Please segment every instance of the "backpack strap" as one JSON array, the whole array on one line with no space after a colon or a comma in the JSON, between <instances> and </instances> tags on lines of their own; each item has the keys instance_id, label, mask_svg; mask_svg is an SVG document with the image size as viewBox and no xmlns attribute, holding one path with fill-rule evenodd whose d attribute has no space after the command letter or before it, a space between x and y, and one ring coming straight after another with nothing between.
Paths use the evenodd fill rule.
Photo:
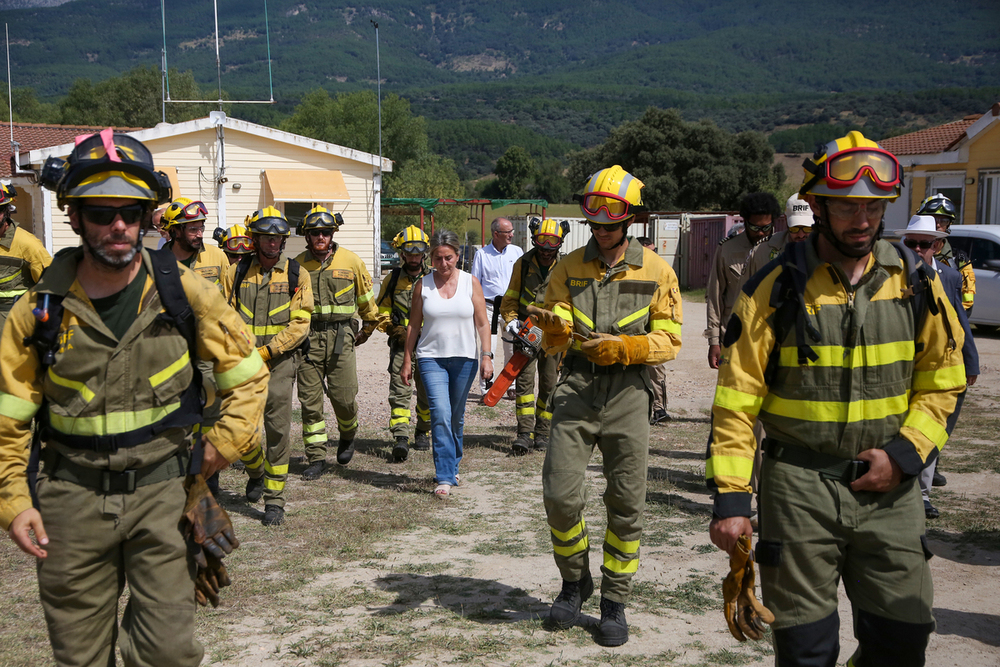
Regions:
<instances>
[{"instance_id":1,"label":"backpack strap","mask_svg":"<svg viewBox=\"0 0 1000 667\"><path fill-rule=\"evenodd\" d=\"M231 293L227 303L232 307L234 298L235 298L238 305L239 301L239 292L242 284L248 272L253 259L253 255L249 254L243 256L238 263L234 276L234 281Z\"/></svg>"},{"instance_id":2,"label":"backpack strap","mask_svg":"<svg viewBox=\"0 0 1000 667\"><path fill-rule=\"evenodd\" d=\"M299 285L300 265L294 258L289 258L287 266L289 289L290 294L293 295L300 289Z\"/></svg>"},{"instance_id":3,"label":"backpack strap","mask_svg":"<svg viewBox=\"0 0 1000 667\"><path fill-rule=\"evenodd\" d=\"M377 302L375 306L381 306L385 299L389 298L391 303L402 269L401 265L392 269L386 291L382 294L382 299Z\"/></svg>"}]
</instances>

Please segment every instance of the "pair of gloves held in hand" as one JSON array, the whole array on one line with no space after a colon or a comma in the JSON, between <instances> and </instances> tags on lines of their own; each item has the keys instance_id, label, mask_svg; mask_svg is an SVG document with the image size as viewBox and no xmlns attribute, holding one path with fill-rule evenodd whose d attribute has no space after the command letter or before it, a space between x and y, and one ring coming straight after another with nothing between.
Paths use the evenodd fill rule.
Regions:
<instances>
[{"instance_id":1,"label":"pair of gloves held in hand","mask_svg":"<svg viewBox=\"0 0 1000 667\"><path fill-rule=\"evenodd\" d=\"M618 363L626 365L645 363L649 352L649 344L646 336L615 335L603 333L592 333L591 338L582 342L580 346L581 352L593 363L600 366L606 366ZM529 306L528 312L538 327L548 334L553 345L558 346L566 343L573 334L571 325L564 319L551 311Z\"/></svg>"}]
</instances>

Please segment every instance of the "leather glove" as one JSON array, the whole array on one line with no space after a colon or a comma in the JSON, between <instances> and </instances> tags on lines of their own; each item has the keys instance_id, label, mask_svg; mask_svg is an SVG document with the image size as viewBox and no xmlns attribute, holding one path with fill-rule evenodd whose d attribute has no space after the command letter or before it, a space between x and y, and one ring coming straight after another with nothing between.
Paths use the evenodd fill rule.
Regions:
<instances>
[{"instance_id":1,"label":"leather glove","mask_svg":"<svg viewBox=\"0 0 1000 667\"><path fill-rule=\"evenodd\" d=\"M230 580L222 559L240 545L234 533L232 524L227 513L215 500L202 474L187 478L188 494L183 515L186 522L184 532L190 553L199 568L196 578L196 597L202 606L210 602L216 607L219 602L218 592L220 588L229 585Z\"/></svg>"},{"instance_id":2,"label":"leather glove","mask_svg":"<svg viewBox=\"0 0 1000 667\"><path fill-rule=\"evenodd\" d=\"M724 611L726 621L733 636L740 641L748 639L759 640L764 637L765 625L773 623L775 619L774 615L758 601L755 595L755 576L750 536L741 535L730 559L730 571L723 583Z\"/></svg>"},{"instance_id":3,"label":"leather glove","mask_svg":"<svg viewBox=\"0 0 1000 667\"><path fill-rule=\"evenodd\" d=\"M407 336L407 327L402 325L392 325L389 329L388 334L389 338L395 343L401 346L405 344Z\"/></svg>"},{"instance_id":4,"label":"leather glove","mask_svg":"<svg viewBox=\"0 0 1000 667\"><path fill-rule=\"evenodd\" d=\"M269 362L271 359L271 354L269 346L262 346L257 348L257 350L260 355L265 363Z\"/></svg>"},{"instance_id":5,"label":"leather glove","mask_svg":"<svg viewBox=\"0 0 1000 667\"><path fill-rule=\"evenodd\" d=\"M549 336L549 344L552 346L560 346L566 343L572 333L572 326L565 320L551 311L540 308L530 304L526 309L536 325Z\"/></svg>"},{"instance_id":6,"label":"leather glove","mask_svg":"<svg viewBox=\"0 0 1000 667\"><path fill-rule=\"evenodd\" d=\"M354 342L355 346L360 346L368 340L376 328L377 326L377 322L366 322L364 326L357 334Z\"/></svg>"},{"instance_id":7,"label":"leather glove","mask_svg":"<svg viewBox=\"0 0 1000 667\"><path fill-rule=\"evenodd\" d=\"M649 350L649 344L647 336L618 336L602 333L592 333L591 338L581 344L581 350L592 363L603 366L619 363L627 365L645 363Z\"/></svg>"},{"instance_id":8,"label":"leather glove","mask_svg":"<svg viewBox=\"0 0 1000 667\"><path fill-rule=\"evenodd\" d=\"M520 320L515 318L509 322L505 328L507 332L513 335L517 335L520 331L523 325L523 324Z\"/></svg>"}]
</instances>

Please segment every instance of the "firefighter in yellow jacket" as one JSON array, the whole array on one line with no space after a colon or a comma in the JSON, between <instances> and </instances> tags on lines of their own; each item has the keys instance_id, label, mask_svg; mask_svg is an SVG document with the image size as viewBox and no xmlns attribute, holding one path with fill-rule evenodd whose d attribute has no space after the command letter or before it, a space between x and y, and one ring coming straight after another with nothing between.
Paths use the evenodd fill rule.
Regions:
<instances>
[{"instance_id":1,"label":"firefighter in yellow jacket","mask_svg":"<svg viewBox=\"0 0 1000 667\"><path fill-rule=\"evenodd\" d=\"M284 492L290 455L290 432L292 412L292 390L298 357L296 352L307 339L310 317L313 310L313 295L309 273L294 260L281 261L281 255L290 232L289 223L278 210L269 206L253 214L249 223L249 231L254 243L255 253L230 266L224 278L224 292L230 305L237 310L256 339L257 350L271 370L264 416L265 450L258 448L243 458L249 478L246 488L246 499L254 504L263 496L265 508L262 524L268 527L283 524L285 503Z\"/></svg>"},{"instance_id":2,"label":"firefighter in yellow jacket","mask_svg":"<svg viewBox=\"0 0 1000 667\"><path fill-rule=\"evenodd\" d=\"M399 232L393 240L392 244L399 254L401 263L382 281L379 293L375 301L380 318L379 329L387 334L390 353L389 366L390 381L389 385L390 429L394 437L393 457L397 462L406 460L409 453L409 428L411 413L410 407L413 390L412 385L404 384L400 375L402 368L414 284L430 272L425 262L430 240L422 229L412 225ZM410 363L417 394L417 421L412 448L418 451L429 451L431 423L427 395L416 363Z\"/></svg>"},{"instance_id":3,"label":"firefighter in yellow jacket","mask_svg":"<svg viewBox=\"0 0 1000 667\"><path fill-rule=\"evenodd\" d=\"M638 564L645 501L650 410L652 391L647 367L675 358L681 346L682 305L676 277L670 266L625 233L641 202L641 182L616 165L593 174L586 186L580 206L594 234L588 244L557 262L545 291L545 311L531 308L544 332L543 346L548 354L566 353L562 377L552 395L551 437L543 466L543 496L557 564L563 580L562 589L551 608L549 622L557 628L568 628L578 620L582 604L595 590L589 564L589 537L584 517L585 473L595 445L601 449L607 489L604 495L608 523L603 545L601 620L596 639L603 646L619 646L629 639L624 609Z\"/></svg>"},{"instance_id":4,"label":"firefighter in yellow jacket","mask_svg":"<svg viewBox=\"0 0 1000 667\"><path fill-rule=\"evenodd\" d=\"M83 245L57 256L50 271L14 306L0 340L0 524L22 550L38 558L39 590L57 665L114 665L116 637L125 665L197 666L204 652L194 637L195 565L178 525L185 510L185 482L198 415L200 389L190 354L210 362L223 398L222 418L202 437L201 473L209 475L236 460L254 444L266 390L268 372L240 318L228 307L219 291L188 269L172 263L184 300L193 312L194 330L185 335L175 319L165 318L164 304L174 299L161 293L150 253L142 249L141 238L156 204L169 199L169 180L153 168L152 158L141 142L108 130L81 140L66 162L51 157L42 174L42 185L55 191ZM44 467L35 486L37 510L29 496L31 421L37 418L44 442L40 454ZM118 600L127 580L131 594L118 628Z\"/></svg>"},{"instance_id":5,"label":"firefighter in yellow jacket","mask_svg":"<svg viewBox=\"0 0 1000 667\"><path fill-rule=\"evenodd\" d=\"M51 258L39 239L32 234L20 228L11 218L14 208L16 193L14 186L0 183L0 330L15 300L37 282L42 272L51 263Z\"/></svg>"},{"instance_id":6,"label":"firefighter in yellow jacket","mask_svg":"<svg viewBox=\"0 0 1000 667\"><path fill-rule=\"evenodd\" d=\"M560 248L569 229L569 223L549 219L541 220L536 218L531 220L529 227L533 247L514 263L510 283L501 303L500 312L504 321L508 322L507 332L511 337L517 334L528 315L527 307L537 301L542 304L540 292L557 260ZM550 428L551 414L549 401L556 382L560 355L549 355L543 351L522 369L515 382L515 400L517 424L517 435L512 444L512 452L516 455L524 455L532 448L544 451L547 447ZM537 400L535 394L535 383L536 369L539 381Z\"/></svg>"},{"instance_id":7,"label":"firefighter in yellow jacket","mask_svg":"<svg viewBox=\"0 0 1000 667\"><path fill-rule=\"evenodd\" d=\"M323 406L324 393L329 397L337 419L339 434L337 462L346 466L353 456L355 435L358 427L358 408L356 400L358 381L354 347L366 341L378 324L371 277L359 255L333 242L333 235L342 223L342 217L318 206L307 213L298 232L306 236L307 249L295 259L310 272L316 306L313 311L309 334L309 352L298 369L298 394L302 409L303 437L309 465L301 476L306 480L315 480L325 472L328 442ZM351 318L357 311L364 322L364 329L355 336Z\"/></svg>"},{"instance_id":8,"label":"firefighter in yellow jacket","mask_svg":"<svg viewBox=\"0 0 1000 667\"><path fill-rule=\"evenodd\" d=\"M800 191L816 216L813 234L805 241L788 245L778 260L746 283L727 328L713 411L713 432L706 468L708 486L716 492L710 534L714 543L731 554L740 535L751 535L749 482L755 443L751 428L758 418L766 429L760 493L759 540L756 549L764 603L773 613L776 665L834 665L839 652L838 584L842 579L853 606L855 635L860 645L847 664L856 667L922 666L929 634L933 629L931 576L924 537L924 511L917 476L947 441L946 423L966 382L962 357L963 331L934 271L923 272L911 252L878 239L887 203L899 197L902 175L897 158L856 131L832 142L805 163L806 180Z\"/></svg>"}]
</instances>

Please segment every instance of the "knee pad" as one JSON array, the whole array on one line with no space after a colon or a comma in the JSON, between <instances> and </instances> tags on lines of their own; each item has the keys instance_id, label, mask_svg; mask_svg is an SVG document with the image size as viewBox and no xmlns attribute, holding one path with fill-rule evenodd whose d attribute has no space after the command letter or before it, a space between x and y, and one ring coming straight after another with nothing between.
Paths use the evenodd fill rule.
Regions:
<instances>
[{"instance_id":1,"label":"knee pad","mask_svg":"<svg viewBox=\"0 0 1000 667\"><path fill-rule=\"evenodd\" d=\"M774 630L775 661L776 667L836 667L839 651L839 615L835 612L827 617L815 622L782 629Z\"/></svg>"},{"instance_id":2,"label":"knee pad","mask_svg":"<svg viewBox=\"0 0 1000 667\"><path fill-rule=\"evenodd\" d=\"M930 634L936 625L932 622L920 624L903 622L880 617L862 610L858 612L855 631L860 645L849 663L854 667L922 667L925 663L925 652Z\"/></svg>"}]
</instances>

